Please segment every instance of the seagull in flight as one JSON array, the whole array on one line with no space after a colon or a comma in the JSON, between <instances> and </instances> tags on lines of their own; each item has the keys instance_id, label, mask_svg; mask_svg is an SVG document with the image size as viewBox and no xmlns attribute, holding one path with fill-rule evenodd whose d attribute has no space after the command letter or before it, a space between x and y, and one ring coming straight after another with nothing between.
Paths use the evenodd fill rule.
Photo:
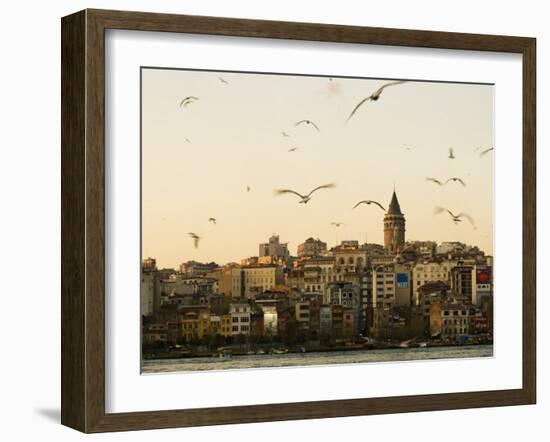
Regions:
<instances>
[{"instance_id":1,"label":"seagull in flight","mask_svg":"<svg viewBox=\"0 0 550 442\"><path fill-rule=\"evenodd\" d=\"M440 186L444 185L443 184L440 180L437 179L432 177L426 177L426 180L429 181L433 182L434 183L439 185Z\"/></svg>"},{"instance_id":2,"label":"seagull in flight","mask_svg":"<svg viewBox=\"0 0 550 442\"><path fill-rule=\"evenodd\" d=\"M386 209L378 202L373 200L363 200L359 202L351 209L354 209L360 205L363 204L368 204L366 205L374 204L381 208L385 213Z\"/></svg>"},{"instance_id":3,"label":"seagull in flight","mask_svg":"<svg viewBox=\"0 0 550 442\"><path fill-rule=\"evenodd\" d=\"M332 222L331 225L337 227L341 227L339 226L345 225L345 223L339 222Z\"/></svg>"},{"instance_id":4,"label":"seagull in flight","mask_svg":"<svg viewBox=\"0 0 550 442\"><path fill-rule=\"evenodd\" d=\"M453 148L449 148L449 154L448 158L451 159L455 159Z\"/></svg>"},{"instance_id":5,"label":"seagull in flight","mask_svg":"<svg viewBox=\"0 0 550 442\"><path fill-rule=\"evenodd\" d=\"M186 137L185 140L187 143L191 143L190 139Z\"/></svg>"},{"instance_id":6,"label":"seagull in flight","mask_svg":"<svg viewBox=\"0 0 550 442\"><path fill-rule=\"evenodd\" d=\"M219 77L218 76L219 81L224 84L229 84L229 82L224 79L225 78Z\"/></svg>"},{"instance_id":7,"label":"seagull in flight","mask_svg":"<svg viewBox=\"0 0 550 442\"><path fill-rule=\"evenodd\" d=\"M251 189L249 185L246 186L246 191L249 192L250 192Z\"/></svg>"},{"instance_id":8,"label":"seagull in flight","mask_svg":"<svg viewBox=\"0 0 550 442\"><path fill-rule=\"evenodd\" d=\"M314 127L319 133L320 131L320 130L318 126L312 121L307 119L303 119L305 120L301 120L295 123L294 126L298 126L302 124L310 125Z\"/></svg>"},{"instance_id":9,"label":"seagull in flight","mask_svg":"<svg viewBox=\"0 0 550 442\"><path fill-rule=\"evenodd\" d=\"M196 234L192 232L189 232L188 234L194 241L194 247L197 248L198 248L199 242L201 238Z\"/></svg>"},{"instance_id":10,"label":"seagull in flight","mask_svg":"<svg viewBox=\"0 0 550 442\"><path fill-rule=\"evenodd\" d=\"M435 178L431 177L428 177L425 179L439 185L440 186L446 185L448 183L452 181L454 182L458 182L463 185L462 186L466 187L466 183L461 178L457 177L452 177L443 182Z\"/></svg>"},{"instance_id":11,"label":"seagull in flight","mask_svg":"<svg viewBox=\"0 0 550 442\"><path fill-rule=\"evenodd\" d=\"M484 150L480 153L480 157L482 157L489 152L495 149L493 148L495 147L492 147Z\"/></svg>"},{"instance_id":12,"label":"seagull in flight","mask_svg":"<svg viewBox=\"0 0 550 442\"><path fill-rule=\"evenodd\" d=\"M288 152L293 152L299 149L299 147L294 147L290 149L289 148Z\"/></svg>"},{"instance_id":13,"label":"seagull in flight","mask_svg":"<svg viewBox=\"0 0 550 442\"><path fill-rule=\"evenodd\" d=\"M193 103L200 99L199 98L194 96L190 96L183 98L180 103L180 107L186 107L191 103Z\"/></svg>"},{"instance_id":14,"label":"seagull in flight","mask_svg":"<svg viewBox=\"0 0 550 442\"><path fill-rule=\"evenodd\" d=\"M461 178L457 177L451 177L444 183L446 184L452 181L453 182L458 182L464 187L466 187L466 184Z\"/></svg>"},{"instance_id":15,"label":"seagull in flight","mask_svg":"<svg viewBox=\"0 0 550 442\"><path fill-rule=\"evenodd\" d=\"M216 225L216 220L217 222L216 218L210 217L208 220L208 221L214 223L212 224Z\"/></svg>"},{"instance_id":16,"label":"seagull in flight","mask_svg":"<svg viewBox=\"0 0 550 442\"><path fill-rule=\"evenodd\" d=\"M380 97L385 88L396 85L401 84L406 82L400 79L400 81L396 81L385 84L375 91L369 96L361 100L355 107L347 118L346 123L351 119L360 107L368 101L377 101Z\"/></svg>"},{"instance_id":17,"label":"seagull in flight","mask_svg":"<svg viewBox=\"0 0 550 442\"><path fill-rule=\"evenodd\" d=\"M283 137L289 137L291 136L287 133L283 131L281 133Z\"/></svg>"},{"instance_id":18,"label":"seagull in flight","mask_svg":"<svg viewBox=\"0 0 550 442\"><path fill-rule=\"evenodd\" d=\"M321 189L332 188L336 187L334 183L329 183L331 184L322 185L317 187L307 194L303 195L293 190L289 189L279 189L275 190L275 194L279 195L283 194L290 193L297 195L301 200L298 202L302 204L307 204L311 199L313 193Z\"/></svg>"},{"instance_id":19,"label":"seagull in flight","mask_svg":"<svg viewBox=\"0 0 550 442\"><path fill-rule=\"evenodd\" d=\"M447 212L451 217L453 222L457 224L463 220L460 218L464 218L468 220L472 226L476 229L475 223L472 217L466 213L462 212L455 215L454 213L453 213L448 209L442 207L436 206L434 210L434 214L438 214L443 212Z\"/></svg>"}]
</instances>

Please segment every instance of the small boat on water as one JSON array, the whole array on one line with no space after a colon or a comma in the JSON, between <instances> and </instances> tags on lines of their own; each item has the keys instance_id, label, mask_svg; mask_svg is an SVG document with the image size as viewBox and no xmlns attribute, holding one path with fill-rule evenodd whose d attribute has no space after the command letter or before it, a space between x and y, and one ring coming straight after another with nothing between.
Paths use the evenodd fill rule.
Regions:
<instances>
[{"instance_id":1,"label":"small boat on water","mask_svg":"<svg viewBox=\"0 0 550 442\"><path fill-rule=\"evenodd\" d=\"M273 348L272 347L271 352L274 354L284 354L288 353L288 348L281 349Z\"/></svg>"},{"instance_id":2,"label":"small boat on water","mask_svg":"<svg viewBox=\"0 0 550 442\"><path fill-rule=\"evenodd\" d=\"M418 347L422 348L426 348L428 346L426 342L420 342L418 345Z\"/></svg>"},{"instance_id":3,"label":"small boat on water","mask_svg":"<svg viewBox=\"0 0 550 442\"><path fill-rule=\"evenodd\" d=\"M257 355L261 355L265 354L265 351L262 349L258 349L256 352Z\"/></svg>"}]
</instances>

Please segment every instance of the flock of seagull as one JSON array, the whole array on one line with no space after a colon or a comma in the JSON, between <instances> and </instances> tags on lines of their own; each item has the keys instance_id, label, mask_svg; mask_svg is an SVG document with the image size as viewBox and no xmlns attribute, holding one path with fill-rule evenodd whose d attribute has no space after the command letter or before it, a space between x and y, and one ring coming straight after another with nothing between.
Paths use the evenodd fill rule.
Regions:
<instances>
[{"instance_id":1,"label":"flock of seagull","mask_svg":"<svg viewBox=\"0 0 550 442\"><path fill-rule=\"evenodd\" d=\"M383 85L369 95L359 101L352 110L345 121L345 126L350 121L361 107L369 102L377 102L386 88L406 83L408 81L402 80L389 82ZM335 183L321 185L316 187L308 193L303 194L292 189L275 189L275 195L292 194L299 198L298 204L306 204L311 200L314 193L321 190L335 188ZM464 219L468 220L474 229L477 228L473 219L469 214L462 212L455 214L447 208L437 206L433 209L435 215L446 212L451 218L454 224L458 224ZM445 180L441 180L433 177L427 177L426 180L439 186L444 186L450 183L458 183L466 188L466 183L461 177L451 177ZM314 121L307 119L303 119L294 123L294 127L298 127L302 126L311 128L318 132L322 132L320 128ZM180 108L186 109L189 105L197 103L200 97L192 96L187 96L180 100ZM385 208L380 202L372 200L361 200L354 205L351 209L355 209L362 204L378 206L383 212L387 212ZM193 241L194 247L198 248L201 237L192 231L187 234ZM491 147L480 151L479 156L483 157L495 148ZM456 159L453 148L449 148L448 159L452 160ZM229 82L222 77L217 78L223 85L229 85ZM216 226L217 219L211 216L207 221ZM339 222L332 222L331 225L335 227L339 227L346 224ZM290 134L281 130L281 135L286 138L291 138ZM291 147L287 152L295 152L300 147ZM403 146L406 150L410 150L411 146L403 144ZM247 184L246 189L247 193L251 191L251 187ZM483 147L479 146L473 152L479 151ZM185 138L186 143L192 143L189 139ZM328 79L332 82L332 77Z\"/></svg>"}]
</instances>

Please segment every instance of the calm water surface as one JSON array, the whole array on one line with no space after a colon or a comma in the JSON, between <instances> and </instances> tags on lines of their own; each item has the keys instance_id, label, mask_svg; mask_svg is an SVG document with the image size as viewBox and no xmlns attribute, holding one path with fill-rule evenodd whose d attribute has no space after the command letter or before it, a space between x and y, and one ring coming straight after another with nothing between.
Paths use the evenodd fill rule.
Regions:
<instances>
[{"instance_id":1,"label":"calm water surface","mask_svg":"<svg viewBox=\"0 0 550 442\"><path fill-rule=\"evenodd\" d=\"M143 361L142 373L158 373L180 371L197 371L231 369L276 367L358 363L439 359L471 358L488 357L493 356L493 345L481 345L479 346L437 347L421 348L373 350L343 351L331 352L292 353L276 355L255 355L235 356L231 359L223 360L216 357L212 357L181 359L173 359L150 361Z\"/></svg>"}]
</instances>

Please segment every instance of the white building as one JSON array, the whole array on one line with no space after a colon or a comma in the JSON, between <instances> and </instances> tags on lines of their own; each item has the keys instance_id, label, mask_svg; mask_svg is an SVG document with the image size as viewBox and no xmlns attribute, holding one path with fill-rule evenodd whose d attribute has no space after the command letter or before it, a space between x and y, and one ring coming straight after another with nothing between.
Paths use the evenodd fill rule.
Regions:
<instances>
[{"instance_id":1,"label":"white building","mask_svg":"<svg viewBox=\"0 0 550 442\"><path fill-rule=\"evenodd\" d=\"M251 313L251 309L249 303L231 303L229 312L231 317L231 335L237 335L242 334L246 335L250 334Z\"/></svg>"}]
</instances>

